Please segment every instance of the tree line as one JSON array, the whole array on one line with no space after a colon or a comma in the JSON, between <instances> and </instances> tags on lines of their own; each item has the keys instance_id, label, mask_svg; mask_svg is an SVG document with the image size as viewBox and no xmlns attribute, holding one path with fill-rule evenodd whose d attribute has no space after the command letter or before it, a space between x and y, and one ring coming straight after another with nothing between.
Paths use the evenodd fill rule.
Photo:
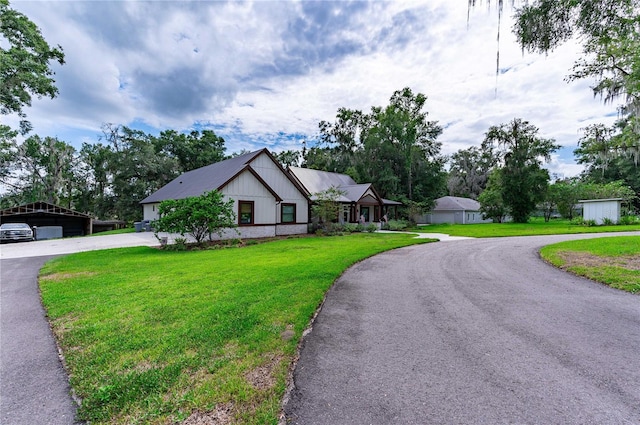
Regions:
<instances>
[{"instance_id":1,"label":"tree line","mask_svg":"<svg viewBox=\"0 0 640 425\"><path fill-rule=\"evenodd\" d=\"M516 221L526 221L535 209L565 211L562 202L579 197L622 196L635 203L640 189L640 175L637 168L640 157L640 110L638 103L640 88L640 39L638 35L640 0L594 0L576 1L536 0L516 10L514 32L524 50L548 52L577 34L582 42L584 55L575 65L568 79L596 78L594 93L609 101L621 97L626 101L620 108L620 118L614 126L594 125L586 128L574 155L586 167L581 176L550 185L550 175L543 165L559 147L553 140L541 137L537 127L520 118L488 129L480 145L459 151L447 158L441 152L441 126L429 119L425 106L427 97L408 88L394 92L387 106L373 106L369 112L340 108L334 122L319 122L319 144L299 151L286 151L277 155L282 165L295 165L348 174L359 182L372 182L382 197L403 201L408 216L431 207L437 197L447 194L479 199L486 215L498 220L509 214ZM79 150L55 137L32 135L19 144L18 135L27 135L31 128L24 111L31 103L32 96L53 98L58 94L49 61L65 62L62 47L49 47L36 26L26 17L10 8L8 0L0 0L0 35L9 47L0 49L0 114L17 114L21 119L18 131L0 124L0 181L6 189L0 196L0 208L41 200L69 207L103 219L138 220L142 214L138 202L182 173L226 158L225 141L210 130L182 133L167 129L156 136L121 125L105 124L98 143L84 143Z\"/></svg>"}]
</instances>

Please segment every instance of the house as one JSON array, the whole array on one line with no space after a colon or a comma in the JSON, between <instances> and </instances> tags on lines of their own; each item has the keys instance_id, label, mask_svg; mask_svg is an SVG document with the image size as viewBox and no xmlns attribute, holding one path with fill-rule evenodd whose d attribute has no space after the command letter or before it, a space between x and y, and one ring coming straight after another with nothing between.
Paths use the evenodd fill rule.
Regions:
<instances>
[{"instance_id":1,"label":"house","mask_svg":"<svg viewBox=\"0 0 640 425\"><path fill-rule=\"evenodd\" d=\"M297 183L265 148L257 151L245 154L184 173L142 201L144 219L152 221L158 219L158 208L161 201L171 199L181 199L194 196L199 196L206 192L217 190L222 193L225 199L233 199L237 218L238 230L243 238L257 238L307 233L309 204L310 200L304 189ZM228 231L223 234L222 240L239 236L235 231Z\"/></svg>"},{"instance_id":2,"label":"house","mask_svg":"<svg viewBox=\"0 0 640 425\"><path fill-rule=\"evenodd\" d=\"M463 224L486 223L492 222L492 219L483 219L482 213L480 213L480 204L478 201L468 198L449 196L445 196L435 200L435 206L431 212L422 217L418 221L430 224L440 224L444 223L457 224Z\"/></svg>"},{"instance_id":3,"label":"house","mask_svg":"<svg viewBox=\"0 0 640 425\"><path fill-rule=\"evenodd\" d=\"M603 199L581 200L577 201L583 205L583 219L586 221L594 220L597 225L601 225L607 222L614 223L620 222L622 198L612 198L610 199Z\"/></svg>"},{"instance_id":4,"label":"house","mask_svg":"<svg viewBox=\"0 0 640 425\"><path fill-rule=\"evenodd\" d=\"M312 201L316 199L316 194L333 187L343 192L338 201L341 205L338 221L342 223L358 223L363 216L366 223L378 223L385 214L395 218L397 206L402 203L384 199L379 196L371 183L358 184L349 175L306 168L294 167L288 167L288 172L305 190L307 195Z\"/></svg>"}]
</instances>

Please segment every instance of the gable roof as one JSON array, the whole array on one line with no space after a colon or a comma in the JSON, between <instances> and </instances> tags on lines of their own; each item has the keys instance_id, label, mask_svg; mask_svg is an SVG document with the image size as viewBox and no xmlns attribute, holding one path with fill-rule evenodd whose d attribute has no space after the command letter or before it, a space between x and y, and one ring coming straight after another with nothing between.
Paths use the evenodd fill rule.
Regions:
<instances>
[{"instance_id":1,"label":"gable roof","mask_svg":"<svg viewBox=\"0 0 640 425\"><path fill-rule=\"evenodd\" d=\"M433 209L433 211L478 211L480 208L480 204L478 201L468 198L457 197L451 196L447 196L436 199L436 205Z\"/></svg>"},{"instance_id":2,"label":"gable roof","mask_svg":"<svg viewBox=\"0 0 640 425\"><path fill-rule=\"evenodd\" d=\"M213 190L219 190L232 180L242 172L248 170L279 200L279 197L262 179L250 166L250 162L263 153L269 153L265 148L260 150L248 153L190 171L184 173L140 202L142 204L154 203L169 199L181 199L194 196L199 196L206 192Z\"/></svg>"},{"instance_id":3,"label":"gable roof","mask_svg":"<svg viewBox=\"0 0 640 425\"><path fill-rule=\"evenodd\" d=\"M304 187L310 196L311 201L317 198L315 194L326 190L332 187L334 187L344 192L337 201L345 203L359 202L370 189L380 201L382 200L373 187L371 183L357 184L354 179L347 175L343 174L299 167L290 167L288 169L289 173Z\"/></svg>"}]
</instances>

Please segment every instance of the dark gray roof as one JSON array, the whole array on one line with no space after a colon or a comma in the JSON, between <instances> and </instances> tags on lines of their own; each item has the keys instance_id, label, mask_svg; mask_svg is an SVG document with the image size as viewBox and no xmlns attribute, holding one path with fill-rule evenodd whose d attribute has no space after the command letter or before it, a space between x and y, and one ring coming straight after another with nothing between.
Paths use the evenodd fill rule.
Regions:
<instances>
[{"instance_id":1,"label":"dark gray roof","mask_svg":"<svg viewBox=\"0 0 640 425\"><path fill-rule=\"evenodd\" d=\"M169 199L181 199L193 196L199 196L206 192L213 190L219 190L240 173L247 168L249 163L259 155L267 150L265 148L257 151L245 154L190 171L181 175L140 202L142 204L154 203Z\"/></svg>"},{"instance_id":2,"label":"dark gray roof","mask_svg":"<svg viewBox=\"0 0 640 425\"><path fill-rule=\"evenodd\" d=\"M478 211L480 208L480 204L478 201L468 198L456 197L451 196L447 196L436 199L436 205L432 211Z\"/></svg>"},{"instance_id":3,"label":"dark gray roof","mask_svg":"<svg viewBox=\"0 0 640 425\"><path fill-rule=\"evenodd\" d=\"M324 191L332 187L338 188L344 186L358 185L349 175L306 168L296 167L289 167L289 170L294 176L307 190L309 194L313 194Z\"/></svg>"}]
</instances>

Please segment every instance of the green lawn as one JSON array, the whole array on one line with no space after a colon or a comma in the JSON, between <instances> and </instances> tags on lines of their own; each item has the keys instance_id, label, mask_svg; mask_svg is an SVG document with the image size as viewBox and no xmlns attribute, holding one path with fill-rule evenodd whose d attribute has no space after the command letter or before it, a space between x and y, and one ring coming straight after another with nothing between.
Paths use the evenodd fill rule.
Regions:
<instances>
[{"instance_id":1,"label":"green lawn","mask_svg":"<svg viewBox=\"0 0 640 425\"><path fill-rule=\"evenodd\" d=\"M144 247L91 252L71 255L53 260L42 269L40 279L43 302L64 355L73 390L84 400L78 415L94 424L157 424L176 423L190 417L208 423L276 424L289 368L296 354L298 341L328 289L344 270L356 262L383 251L427 241L404 234L356 234L351 236L295 238L237 248L185 252L165 251Z\"/></svg>"},{"instance_id":2,"label":"green lawn","mask_svg":"<svg viewBox=\"0 0 640 425\"><path fill-rule=\"evenodd\" d=\"M547 223L541 218L532 218L529 223L495 223L473 224L437 224L433 225L419 226L417 230L421 232L432 233L441 233L448 234L452 236L464 236L481 238L492 237L525 236L541 235L564 234L609 232L634 231L640 230L640 225L628 225L594 226L590 227L586 226L573 224L568 220L552 220Z\"/></svg>"},{"instance_id":3,"label":"green lawn","mask_svg":"<svg viewBox=\"0 0 640 425\"><path fill-rule=\"evenodd\" d=\"M640 291L640 237L635 236L627 237L612 237L573 241L569 241L547 246L541 249L541 256L552 264L576 274L598 281L619 289L634 293Z\"/></svg>"}]
</instances>

